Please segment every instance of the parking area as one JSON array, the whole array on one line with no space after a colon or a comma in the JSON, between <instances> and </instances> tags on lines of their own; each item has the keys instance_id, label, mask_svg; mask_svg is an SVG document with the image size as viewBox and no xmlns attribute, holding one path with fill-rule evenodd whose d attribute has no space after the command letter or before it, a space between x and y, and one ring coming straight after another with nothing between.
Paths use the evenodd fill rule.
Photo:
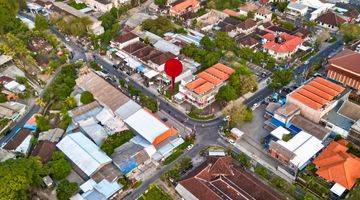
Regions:
<instances>
[{"instance_id":1,"label":"parking area","mask_svg":"<svg viewBox=\"0 0 360 200\"><path fill-rule=\"evenodd\" d=\"M254 110L253 111L253 119L251 122L247 123L246 123L239 129L241 130L246 134L247 138L253 140L251 141L259 145L259 147L262 146L261 143L262 139L267 135L270 133L265 129L263 127L266 120L264 117L266 105L264 104L262 104Z\"/></svg>"},{"instance_id":2,"label":"parking area","mask_svg":"<svg viewBox=\"0 0 360 200\"><path fill-rule=\"evenodd\" d=\"M249 62L248 65L249 69L258 77L258 82L262 82L261 81L266 79L267 78L271 75L271 72L270 71L266 69Z\"/></svg>"}]
</instances>

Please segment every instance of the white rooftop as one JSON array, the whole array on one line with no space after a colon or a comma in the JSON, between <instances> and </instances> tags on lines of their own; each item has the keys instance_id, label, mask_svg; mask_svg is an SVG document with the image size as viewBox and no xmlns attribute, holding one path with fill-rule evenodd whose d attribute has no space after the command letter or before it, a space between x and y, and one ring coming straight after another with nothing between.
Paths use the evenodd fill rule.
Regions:
<instances>
[{"instance_id":1,"label":"white rooftop","mask_svg":"<svg viewBox=\"0 0 360 200\"><path fill-rule=\"evenodd\" d=\"M340 196L345 192L346 188L341 185L337 183L335 183L330 190L332 192L338 196Z\"/></svg>"},{"instance_id":2,"label":"white rooftop","mask_svg":"<svg viewBox=\"0 0 360 200\"><path fill-rule=\"evenodd\" d=\"M157 137L168 130L169 128L163 123L147 111L143 109L140 109L132 115L125 120L125 123L133 129L140 135L144 138L149 142L152 143L156 138Z\"/></svg>"},{"instance_id":3,"label":"white rooftop","mask_svg":"<svg viewBox=\"0 0 360 200\"><path fill-rule=\"evenodd\" d=\"M111 158L110 158L102 151L101 151L99 147L84 135L80 132L70 134L66 135L56 146L76 165L87 175L90 176L100 168L104 165L111 162Z\"/></svg>"},{"instance_id":4,"label":"white rooftop","mask_svg":"<svg viewBox=\"0 0 360 200\"><path fill-rule=\"evenodd\" d=\"M281 126L277 127L275 130L271 131L271 133L270 134L274 136L280 140L282 140L283 136L290 133L290 131L289 131L283 127Z\"/></svg>"}]
</instances>

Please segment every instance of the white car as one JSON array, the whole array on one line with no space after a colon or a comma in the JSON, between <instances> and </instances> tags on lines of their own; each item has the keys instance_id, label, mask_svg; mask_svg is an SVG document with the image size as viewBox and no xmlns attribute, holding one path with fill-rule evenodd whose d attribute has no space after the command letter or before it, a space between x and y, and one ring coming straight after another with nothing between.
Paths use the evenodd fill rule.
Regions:
<instances>
[{"instance_id":1,"label":"white car","mask_svg":"<svg viewBox=\"0 0 360 200\"><path fill-rule=\"evenodd\" d=\"M228 141L229 143L234 145L235 143L236 142L232 139L229 139Z\"/></svg>"},{"instance_id":2,"label":"white car","mask_svg":"<svg viewBox=\"0 0 360 200\"><path fill-rule=\"evenodd\" d=\"M190 144L187 148L187 150L191 150L192 149L194 145L192 144Z\"/></svg>"},{"instance_id":3,"label":"white car","mask_svg":"<svg viewBox=\"0 0 360 200\"><path fill-rule=\"evenodd\" d=\"M259 107L260 104L259 103L255 103L255 105L254 103L251 109L253 111L258 107Z\"/></svg>"}]
</instances>

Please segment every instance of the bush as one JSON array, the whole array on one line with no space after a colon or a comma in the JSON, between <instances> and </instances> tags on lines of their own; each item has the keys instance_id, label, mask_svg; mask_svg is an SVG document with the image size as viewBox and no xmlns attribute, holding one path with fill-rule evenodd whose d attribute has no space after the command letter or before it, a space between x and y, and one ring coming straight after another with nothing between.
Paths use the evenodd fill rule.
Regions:
<instances>
[{"instance_id":1,"label":"bush","mask_svg":"<svg viewBox=\"0 0 360 200\"><path fill-rule=\"evenodd\" d=\"M134 137L134 133L133 132L129 130L126 130L119 133L117 133L108 137L101 146L101 148L107 155L111 156L116 148L127 142Z\"/></svg>"},{"instance_id":2,"label":"bush","mask_svg":"<svg viewBox=\"0 0 360 200\"><path fill-rule=\"evenodd\" d=\"M131 181L127 178L124 176L121 178L119 178L117 182L122 185L123 185L123 190L126 190L131 187Z\"/></svg>"},{"instance_id":3,"label":"bush","mask_svg":"<svg viewBox=\"0 0 360 200\"><path fill-rule=\"evenodd\" d=\"M57 194L57 198L60 200L67 200L77 192L79 188L77 184L78 183L69 182L68 180L64 180L60 182L56 190Z\"/></svg>"},{"instance_id":4,"label":"bush","mask_svg":"<svg viewBox=\"0 0 360 200\"><path fill-rule=\"evenodd\" d=\"M62 180L66 178L71 172L71 165L67 160L62 152L57 151L55 152L54 152L51 158L51 160L46 166L47 169L51 177L55 179L56 180Z\"/></svg>"},{"instance_id":5,"label":"bush","mask_svg":"<svg viewBox=\"0 0 360 200\"><path fill-rule=\"evenodd\" d=\"M172 200L171 196L166 193L156 185L155 184L151 184L149 188L146 193L145 193L139 198L137 199L142 200Z\"/></svg>"},{"instance_id":6,"label":"bush","mask_svg":"<svg viewBox=\"0 0 360 200\"><path fill-rule=\"evenodd\" d=\"M44 116L40 115L37 115L35 118L37 127L37 131L38 130L41 132L46 131L52 128L48 120L48 118L47 120Z\"/></svg>"},{"instance_id":7,"label":"bush","mask_svg":"<svg viewBox=\"0 0 360 200\"><path fill-rule=\"evenodd\" d=\"M158 105L157 101L153 98L143 95L141 95L140 98L141 104L145 107L147 108L154 113L158 111Z\"/></svg>"},{"instance_id":8,"label":"bush","mask_svg":"<svg viewBox=\"0 0 360 200\"><path fill-rule=\"evenodd\" d=\"M83 91L85 92L81 93L81 95L80 99L81 103L86 104L90 103L94 101L94 98L92 93L88 91Z\"/></svg>"},{"instance_id":9,"label":"bush","mask_svg":"<svg viewBox=\"0 0 360 200\"><path fill-rule=\"evenodd\" d=\"M287 142L288 141L293 137L292 134L288 133L290 134L284 134L282 138L283 141Z\"/></svg>"},{"instance_id":10,"label":"bush","mask_svg":"<svg viewBox=\"0 0 360 200\"><path fill-rule=\"evenodd\" d=\"M264 167L260 166L255 168L255 173L259 175L260 176L265 179L269 179L269 175L267 169Z\"/></svg>"},{"instance_id":11,"label":"bush","mask_svg":"<svg viewBox=\"0 0 360 200\"><path fill-rule=\"evenodd\" d=\"M1 93L0 94L0 103L4 103L7 102L7 96L5 94Z\"/></svg>"}]
</instances>

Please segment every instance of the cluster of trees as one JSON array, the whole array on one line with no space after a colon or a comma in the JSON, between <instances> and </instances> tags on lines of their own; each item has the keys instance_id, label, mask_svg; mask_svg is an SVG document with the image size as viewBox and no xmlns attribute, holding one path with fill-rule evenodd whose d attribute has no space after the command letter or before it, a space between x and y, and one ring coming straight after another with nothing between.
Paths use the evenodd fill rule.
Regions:
<instances>
[{"instance_id":1,"label":"cluster of trees","mask_svg":"<svg viewBox=\"0 0 360 200\"><path fill-rule=\"evenodd\" d=\"M60 72L53 81L47 88L44 93L43 97L45 101L51 101L49 100L60 101L64 101L71 93L75 84L75 80L77 76L77 70L81 65L80 63L77 63L73 64L69 64L62 67Z\"/></svg>"},{"instance_id":2,"label":"cluster of trees","mask_svg":"<svg viewBox=\"0 0 360 200\"><path fill-rule=\"evenodd\" d=\"M233 103L232 105L228 105L223 111L223 114L226 116L230 116L229 127L241 126L244 122L247 122L252 121L253 117L252 110L241 103Z\"/></svg>"},{"instance_id":3,"label":"cluster of trees","mask_svg":"<svg viewBox=\"0 0 360 200\"><path fill-rule=\"evenodd\" d=\"M174 32L177 30L176 27L173 22L170 21L167 17L163 16L159 16L158 18L154 19L148 19L142 22L141 26L143 30L145 30L153 33L157 35L162 36L167 32Z\"/></svg>"},{"instance_id":4,"label":"cluster of trees","mask_svg":"<svg viewBox=\"0 0 360 200\"><path fill-rule=\"evenodd\" d=\"M284 1L285 2L276 1L278 2L274 2L273 4L277 9L278 11L283 12L285 11L289 3L290 2Z\"/></svg>"},{"instance_id":5,"label":"cluster of trees","mask_svg":"<svg viewBox=\"0 0 360 200\"><path fill-rule=\"evenodd\" d=\"M257 81L255 76L248 68L244 66L239 66L235 71L235 73L230 76L228 84L223 86L219 89L219 91L216 96L216 100L221 103L224 104L230 101L234 100L243 95L249 92L253 92L257 90Z\"/></svg>"},{"instance_id":6,"label":"cluster of trees","mask_svg":"<svg viewBox=\"0 0 360 200\"><path fill-rule=\"evenodd\" d=\"M83 91L85 92L81 93L80 101L82 104L86 104L90 103L94 101L94 98L92 93L88 91Z\"/></svg>"},{"instance_id":7,"label":"cluster of trees","mask_svg":"<svg viewBox=\"0 0 360 200\"><path fill-rule=\"evenodd\" d=\"M41 132L46 131L52 128L50 124L48 119L44 116L40 115L38 115L35 117L37 128L37 130Z\"/></svg>"},{"instance_id":8,"label":"cluster of trees","mask_svg":"<svg viewBox=\"0 0 360 200\"><path fill-rule=\"evenodd\" d=\"M236 9L242 5L245 1L246 0L208 0L206 3L206 7L209 8L214 9L221 10L221 11L225 9Z\"/></svg>"},{"instance_id":9,"label":"cluster of trees","mask_svg":"<svg viewBox=\"0 0 360 200\"><path fill-rule=\"evenodd\" d=\"M17 13L18 11L26 8L26 1L24 0L0 0L0 35L2 35L6 33L11 32L15 33L19 28L23 26L23 25L20 19L16 18Z\"/></svg>"},{"instance_id":10,"label":"cluster of trees","mask_svg":"<svg viewBox=\"0 0 360 200\"><path fill-rule=\"evenodd\" d=\"M159 6L163 6L167 5L167 0L154 0L154 3Z\"/></svg>"},{"instance_id":11,"label":"cluster of trees","mask_svg":"<svg viewBox=\"0 0 360 200\"><path fill-rule=\"evenodd\" d=\"M84 3L78 3L74 0L70 0L69 2L68 0L68 5L69 5L78 10L80 10L87 7L88 6Z\"/></svg>"},{"instance_id":12,"label":"cluster of trees","mask_svg":"<svg viewBox=\"0 0 360 200\"><path fill-rule=\"evenodd\" d=\"M262 51L257 51L255 52L251 49L246 47L244 48L238 48L235 52L237 56L243 59L251 62L257 65L262 66L269 70L273 70L276 61L272 56L267 53Z\"/></svg>"},{"instance_id":13,"label":"cluster of trees","mask_svg":"<svg viewBox=\"0 0 360 200\"><path fill-rule=\"evenodd\" d=\"M91 19L88 17L80 17L82 18L71 16L64 16L66 17L62 17L52 22L63 32L67 34L82 37L88 35L88 27L93 23Z\"/></svg>"},{"instance_id":14,"label":"cluster of trees","mask_svg":"<svg viewBox=\"0 0 360 200\"><path fill-rule=\"evenodd\" d=\"M190 157L184 157L180 162L175 165L172 169L165 173L162 177L162 179L171 179L175 181L179 181L181 177L181 172L184 172L182 171L187 170L192 167L192 161Z\"/></svg>"},{"instance_id":15,"label":"cluster of trees","mask_svg":"<svg viewBox=\"0 0 360 200\"><path fill-rule=\"evenodd\" d=\"M114 134L108 137L101 146L101 148L107 155L111 156L116 148L127 142L134 137L134 133L133 132L129 130L126 130L119 133Z\"/></svg>"},{"instance_id":16,"label":"cluster of trees","mask_svg":"<svg viewBox=\"0 0 360 200\"><path fill-rule=\"evenodd\" d=\"M49 29L50 26L49 23L45 17L46 16L40 15L36 15L35 20L35 30L39 30L41 31Z\"/></svg>"},{"instance_id":17,"label":"cluster of trees","mask_svg":"<svg viewBox=\"0 0 360 200\"><path fill-rule=\"evenodd\" d=\"M236 48L236 44L233 38L229 37L226 32L218 32L215 37L216 38L212 39L207 36L205 36L201 39L200 43L200 47L199 47L194 44L189 44L183 48L181 49L181 53L193 59L197 62L201 63L203 67L203 69L205 69L219 62L220 59L225 51L231 51L235 49Z\"/></svg>"},{"instance_id":18,"label":"cluster of trees","mask_svg":"<svg viewBox=\"0 0 360 200\"><path fill-rule=\"evenodd\" d=\"M293 77L293 70L291 69L282 69L284 70L280 70L274 71L269 82L268 81L268 85L271 89L276 90L280 89L285 86L289 84L291 81Z\"/></svg>"},{"instance_id":19,"label":"cluster of trees","mask_svg":"<svg viewBox=\"0 0 360 200\"><path fill-rule=\"evenodd\" d=\"M340 31L343 35L344 36L344 40L346 43L350 42L354 40L360 39L360 26L357 24L353 24L347 23L340 26Z\"/></svg>"},{"instance_id":20,"label":"cluster of trees","mask_svg":"<svg viewBox=\"0 0 360 200\"><path fill-rule=\"evenodd\" d=\"M62 152L58 151L54 151L52 156L50 162L45 165L45 169L47 170L47 174L48 174L54 179L58 181L60 181L66 178L71 172L71 164L67 161L65 156Z\"/></svg>"},{"instance_id":21,"label":"cluster of trees","mask_svg":"<svg viewBox=\"0 0 360 200\"><path fill-rule=\"evenodd\" d=\"M144 106L154 113L158 111L158 104L156 100L156 99L143 95L140 95L140 101L142 105L143 106Z\"/></svg>"}]
</instances>

